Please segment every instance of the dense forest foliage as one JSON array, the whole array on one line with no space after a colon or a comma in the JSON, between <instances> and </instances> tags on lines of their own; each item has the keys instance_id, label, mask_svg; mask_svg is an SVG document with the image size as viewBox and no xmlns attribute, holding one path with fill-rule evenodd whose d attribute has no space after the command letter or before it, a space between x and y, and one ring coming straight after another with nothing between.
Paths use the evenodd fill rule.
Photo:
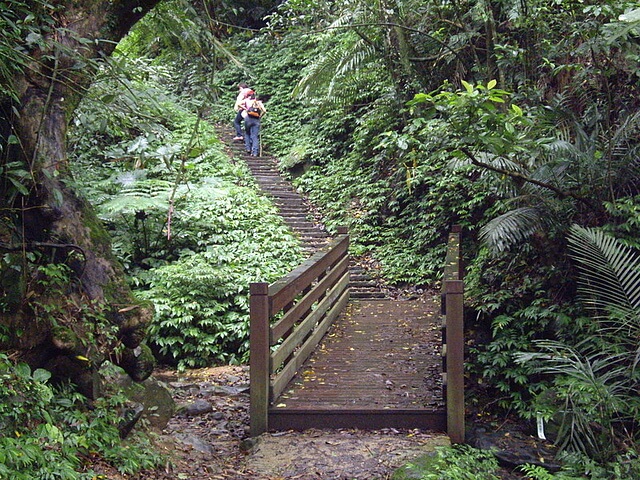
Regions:
<instances>
[{"instance_id":1,"label":"dense forest foliage","mask_svg":"<svg viewBox=\"0 0 640 480\"><path fill-rule=\"evenodd\" d=\"M543 418L560 446L568 469L556 478L634 478L640 476L638 457L640 332L639 230L640 222L640 11L634 1L439 1L423 0L236 2L169 0L160 3L141 19L110 55L92 59L92 84L78 88L79 105L68 113L68 188L86 198L109 234L111 249L137 299L155 307L146 342L157 361L185 368L247 360L248 283L275 280L302 259L298 244L256 187L244 164L230 162L216 136L216 123L231 123L237 82L247 81L267 103L262 136L265 149L279 158L281 169L321 210L328 228L349 225L353 255L373 257L387 283L435 287L441 279L446 236L452 224L463 225L466 270L468 403L528 421ZM56 339L68 334L72 322L92 326L91 338L113 360L123 348L106 306L83 296L64 297L78 281L78 249L51 250L28 233L27 215L39 186L32 163L15 153L22 140L11 124L24 94L12 79L27 69L30 52L40 49L57 18L44 1L34 14L26 2L12 1L0 14L5 36L0 40L2 89L0 262L2 367L3 411L14 413L0 424L0 443L6 464L45 470L54 449L19 460L13 432L29 409L16 409L12 399L37 391L38 412L72 406L77 400L68 389L50 390L46 372L14 364L23 343L15 335L16 316L35 324L48 323ZM21 435L37 424L42 437L67 439L81 449L91 441L68 437L52 415L30 416ZM77 466L72 454L62 449L67 471ZM97 358L76 347L64 351L77 357ZM137 461L142 466L154 459L142 453ZM531 470L530 478L552 478Z\"/></svg>"}]
</instances>

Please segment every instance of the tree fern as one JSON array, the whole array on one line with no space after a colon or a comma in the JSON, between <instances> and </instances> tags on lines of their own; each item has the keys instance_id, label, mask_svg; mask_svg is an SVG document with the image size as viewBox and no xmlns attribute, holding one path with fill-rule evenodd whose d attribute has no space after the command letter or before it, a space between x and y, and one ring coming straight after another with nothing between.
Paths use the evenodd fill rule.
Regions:
<instances>
[{"instance_id":1,"label":"tree fern","mask_svg":"<svg viewBox=\"0 0 640 480\"><path fill-rule=\"evenodd\" d=\"M109 218L114 215L127 214L134 214L138 211L152 210L159 211L167 211L169 207L169 198L173 189L173 183L168 181L155 179L157 180L146 180L133 182L123 187L120 194L104 203L100 206L100 212L105 218Z\"/></svg>"}]
</instances>

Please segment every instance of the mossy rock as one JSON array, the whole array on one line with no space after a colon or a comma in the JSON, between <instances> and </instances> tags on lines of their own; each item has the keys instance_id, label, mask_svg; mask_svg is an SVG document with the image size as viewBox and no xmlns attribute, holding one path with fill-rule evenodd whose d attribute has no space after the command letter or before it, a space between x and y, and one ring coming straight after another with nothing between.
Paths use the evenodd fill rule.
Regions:
<instances>
[{"instance_id":1,"label":"mossy rock","mask_svg":"<svg viewBox=\"0 0 640 480\"><path fill-rule=\"evenodd\" d=\"M59 349L66 352L75 352L81 344L81 341L76 334L71 328L60 325L52 327L51 335L51 339L54 346Z\"/></svg>"},{"instance_id":2,"label":"mossy rock","mask_svg":"<svg viewBox=\"0 0 640 480\"><path fill-rule=\"evenodd\" d=\"M131 377L134 381L141 382L150 376L155 366L155 359L149 347L145 344L141 344L137 348L133 349L126 348L123 350L119 364Z\"/></svg>"},{"instance_id":3,"label":"mossy rock","mask_svg":"<svg viewBox=\"0 0 640 480\"><path fill-rule=\"evenodd\" d=\"M395 471L391 478L393 480L420 480L426 472L435 472L439 471L438 467L442 465L442 461L434 452L417 457L409 463L401 467Z\"/></svg>"},{"instance_id":4,"label":"mossy rock","mask_svg":"<svg viewBox=\"0 0 640 480\"><path fill-rule=\"evenodd\" d=\"M456 444L450 447L440 448L433 453L420 456L416 458L396 471L391 480L399 480L443 478L452 478L470 480L500 480L497 474L499 466L497 461L491 452L476 449L467 445Z\"/></svg>"}]
</instances>

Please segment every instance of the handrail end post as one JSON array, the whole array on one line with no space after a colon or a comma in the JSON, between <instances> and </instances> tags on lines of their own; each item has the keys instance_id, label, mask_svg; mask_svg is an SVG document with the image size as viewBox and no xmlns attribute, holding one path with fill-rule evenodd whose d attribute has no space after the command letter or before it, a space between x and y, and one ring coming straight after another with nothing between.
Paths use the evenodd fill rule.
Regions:
<instances>
[{"instance_id":1,"label":"handrail end post","mask_svg":"<svg viewBox=\"0 0 640 480\"><path fill-rule=\"evenodd\" d=\"M268 291L269 284L264 282L250 284L250 420L250 436L255 437L266 432L268 428L269 387L270 379L270 366L269 362L270 352L269 298Z\"/></svg>"},{"instance_id":2,"label":"handrail end post","mask_svg":"<svg viewBox=\"0 0 640 480\"><path fill-rule=\"evenodd\" d=\"M460 280L446 280L445 285L445 293L447 332L446 349L447 387L446 391L447 417L447 430L452 443L464 443L465 437L464 373L464 309L463 300L464 282Z\"/></svg>"}]
</instances>

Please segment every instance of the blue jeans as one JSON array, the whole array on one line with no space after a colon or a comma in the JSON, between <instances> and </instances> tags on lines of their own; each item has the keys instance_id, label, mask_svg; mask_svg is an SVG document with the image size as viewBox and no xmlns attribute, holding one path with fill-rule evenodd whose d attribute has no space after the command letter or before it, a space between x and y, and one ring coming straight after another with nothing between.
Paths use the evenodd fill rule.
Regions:
<instances>
[{"instance_id":1,"label":"blue jeans","mask_svg":"<svg viewBox=\"0 0 640 480\"><path fill-rule=\"evenodd\" d=\"M238 111L235 118L233 122L236 134L236 136L243 136L243 132L242 130L241 123L243 119L241 113L241 111Z\"/></svg>"},{"instance_id":2,"label":"blue jeans","mask_svg":"<svg viewBox=\"0 0 640 480\"><path fill-rule=\"evenodd\" d=\"M260 150L260 119L253 117L248 116L245 120L245 149L253 155L258 157Z\"/></svg>"}]
</instances>

